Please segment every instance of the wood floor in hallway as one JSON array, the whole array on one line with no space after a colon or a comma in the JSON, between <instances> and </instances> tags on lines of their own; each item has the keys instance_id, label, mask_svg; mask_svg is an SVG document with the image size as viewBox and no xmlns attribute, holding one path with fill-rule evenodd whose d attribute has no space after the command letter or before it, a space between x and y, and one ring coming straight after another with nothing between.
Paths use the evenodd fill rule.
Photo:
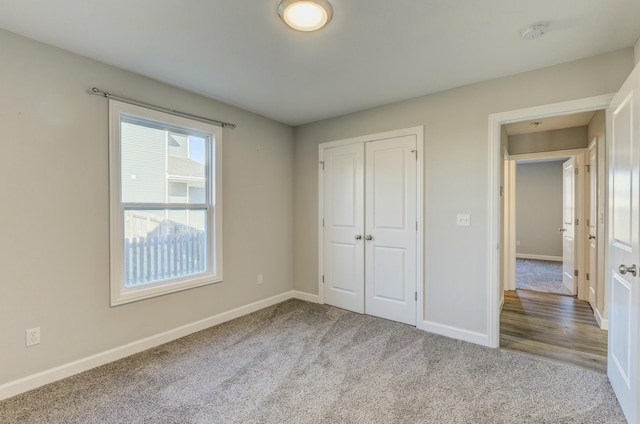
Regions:
<instances>
[{"instance_id":1,"label":"wood floor in hallway","mask_svg":"<svg viewBox=\"0 0 640 424\"><path fill-rule=\"evenodd\" d=\"M500 348L528 353L555 361L571 364L600 372L606 373L607 361L607 331L599 329L590 305L573 297L534 292L525 290L505 291L505 299L500 321Z\"/></svg>"}]
</instances>

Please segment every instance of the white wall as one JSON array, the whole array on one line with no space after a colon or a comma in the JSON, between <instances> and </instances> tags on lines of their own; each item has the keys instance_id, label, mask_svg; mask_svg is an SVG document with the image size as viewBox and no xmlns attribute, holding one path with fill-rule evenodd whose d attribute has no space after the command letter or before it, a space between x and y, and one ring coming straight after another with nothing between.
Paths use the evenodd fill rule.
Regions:
<instances>
[{"instance_id":1,"label":"white wall","mask_svg":"<svg viewBox=\"0 0 640 424\"><path fill-rule=\"evenodd\" d=\"M562 236L558 229L562 227L563 177L563 162L559 161L548 162L520 163L516 165L516 240L520 242L516 247L516 254L562 257Z\"/></svg>"},{"instance_id":2,"label":"white wall","mask_svg":"<svg viewBox=\"0 0 640 424\"><path fill-rule=\"evenodd\" d=\"M294 135L293 128L221 103L33 41L0 30L0 50L2 54L0 104L1 141L0 180L0 385L227 311L293 289L293 151ZM93 86L170 108L236 123L238 128L223 130L224 282L121 306L109 308L108 125L108 101L85 92ZM41 345L25 348L25 329L41 326ZM256 285L257 274L264 274L264 285Z\"/></svg>"},{"instance_id":3,"label":"white wall","mask_svg":"<svg viewBox=\"0 0 640 424\"><path fill-rule=\"evenodd\" d=\"M318 293L318 218L317 214L318 194L318 143L421 125L425 127L425 171L425 273L424 284L426 321L474 340L488 334L488 227L489 223L488 160L488 114L616 92L633 67L633 48L628 48L613 53L463 87L306 125L296 128L295 161L295 210L294 273L295 289L310 293ZM456 227L456 213L471 213L471 227Z\"/></svg>"}]
</instances>

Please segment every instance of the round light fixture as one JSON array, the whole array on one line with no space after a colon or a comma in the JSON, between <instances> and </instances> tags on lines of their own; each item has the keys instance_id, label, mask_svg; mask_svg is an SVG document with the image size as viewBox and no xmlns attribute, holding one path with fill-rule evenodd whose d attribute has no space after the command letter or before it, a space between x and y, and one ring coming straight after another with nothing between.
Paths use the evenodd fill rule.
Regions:
<instances>
[{"instance_id":1,"label":"round light fixture","mask_svg":"<svg viewBox=\"0 0 640 424\"><path fill-rule=\"evenodd\" d=\"M306 32L319 30L327 24L332 18L333 12L332 7L327 0L282 0L278 7L278 13L280 17L287 25L296 30Z\"/></svg>"}]
</instances>

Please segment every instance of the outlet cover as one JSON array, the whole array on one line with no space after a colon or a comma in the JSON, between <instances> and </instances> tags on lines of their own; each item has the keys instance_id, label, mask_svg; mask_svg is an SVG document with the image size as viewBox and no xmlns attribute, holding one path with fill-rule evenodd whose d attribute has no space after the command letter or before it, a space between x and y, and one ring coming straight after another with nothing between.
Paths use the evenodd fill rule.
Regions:
<instances>
[{"instance_id":1,"label":"outlet cover","mask_svg":"<svg viewBox=\"0 0 640 424\"><path fill-rule=\"evenodd\" d=\"M470 214L457 214L457 226L470 226Z\"/></svg>"},{"instance_id":2,"label":"outlet cover","mask_svg":"<svg viewBox=\"0 0 640 424\"><path fill-rule=\"evenodd\" d=\"M39 327L26 330L26 346L28 347L40 344L40 328Z\"/></svg>"}]
</instances>

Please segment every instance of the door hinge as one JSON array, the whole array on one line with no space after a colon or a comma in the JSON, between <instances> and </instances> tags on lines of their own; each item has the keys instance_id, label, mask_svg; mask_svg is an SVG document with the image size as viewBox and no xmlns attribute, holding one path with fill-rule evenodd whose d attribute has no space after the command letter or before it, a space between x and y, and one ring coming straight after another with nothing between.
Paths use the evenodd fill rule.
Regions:
<instances>
[{"instance_id":1,"label":"door hinge","mask_svg":"<svg viewBox=\"0 0 640 424\"><path fill-rule=\"evenodd\" d=\"M579 225L579 219L575 219L575 224L576 226Z\"/></svg>"},{"instance_id":2,"label":"door hinge","mask_svg":"<svg viewBox=\"0 0 640 424\"><path fill-rule=\"evenodd\" d=\"M579 174L579 168L576 167L575 170L575 174Z\"/></svg>"},{"instance_id":3,"label":"door hinge","mask_svg":"<svg viewBox=\"0 0 640 424\"><path fill-rule=\"evenodd\" d=\"M322 227L326 226L325 225L325 220L323 217L322 222Z\"/></svg>"},{"instance_id":4,"label":"door hinge","mask_svg":"<svg viewBox=\"0 0 640 424\"><path fill-rule=\"evenodd\" d=\"M591 165L585 165L586 172L589 173L590 173Z\"/></svg>"},{"instance_id":5,"label":"door hinge","mask_svg":"<svg viewBox=\"0 0 640 424\"><path fill-rule=\"evenodd\" d=\"M574 270L574 276L577 277L579 276L579 272L578 270Z\"/></svg>"},{"instance_id":6,"label":"door hinge","mask_svg":"<svg viewBox=\"0 0 640 424\"><path fill-rule=\"evenodd\" d=\"M326 282L325 281L325 277L326 276L322 275L322 283Z\"/></svg>"},{"instance_id":7,"label":"door hinge","mask_svg":"<svg viewBox=\"0 0 640 424\"><path fill-rule=\"evenodd\" d=\"M419 300L418 299L418 294L416 290L415 295L415 301Z\"/></svg>"},{"instance_id":8,"label":"door hinge","mask_svg":"<svg viewBox=\"0 0 640 424\"><path fill-rule=\"evenodd\" d=\"M589 227L591 225L590 220L591 219L587 218L586 223L587 227Z\"/></svg>"},{"instance_id":9,"label":"door hinge","mask_svg":"<svg viewBox=\"0 0 640 424\"><path fill-rule=\"evenodd\" d=\"M416 220L416 231L418 231L419 230L418 223Z\"/></svg>"},{"instance_id":10,"label":"door hinge","mask_svg":"<svg viewBox=\"0 0 640 424\"><path fill-rule=\"evenodd\" d=\"M586 273L586 280L589 281L590 279L590 274L588 273Z\"/></svg>"},{"instance_id":11,"label":"door hinge","mask_svg":"<svg viewBox=\"0 0 640 424\"><path fill-rule=\"evenodd\" d=\"M501 198L502 196L503 198L504 192L504 186L500 186L499 194Z\"/></svg>"},{"instance_id":12,"label":"door hinge","mask_svg":"<svg viewBox=\"0 0 640 424\"><path fill-rule=\"evenodd\" d=\"M323 161L318 162L321 164L322 168L322 170L325 170L325 162Z\"/></svg>"}]
</instances>

